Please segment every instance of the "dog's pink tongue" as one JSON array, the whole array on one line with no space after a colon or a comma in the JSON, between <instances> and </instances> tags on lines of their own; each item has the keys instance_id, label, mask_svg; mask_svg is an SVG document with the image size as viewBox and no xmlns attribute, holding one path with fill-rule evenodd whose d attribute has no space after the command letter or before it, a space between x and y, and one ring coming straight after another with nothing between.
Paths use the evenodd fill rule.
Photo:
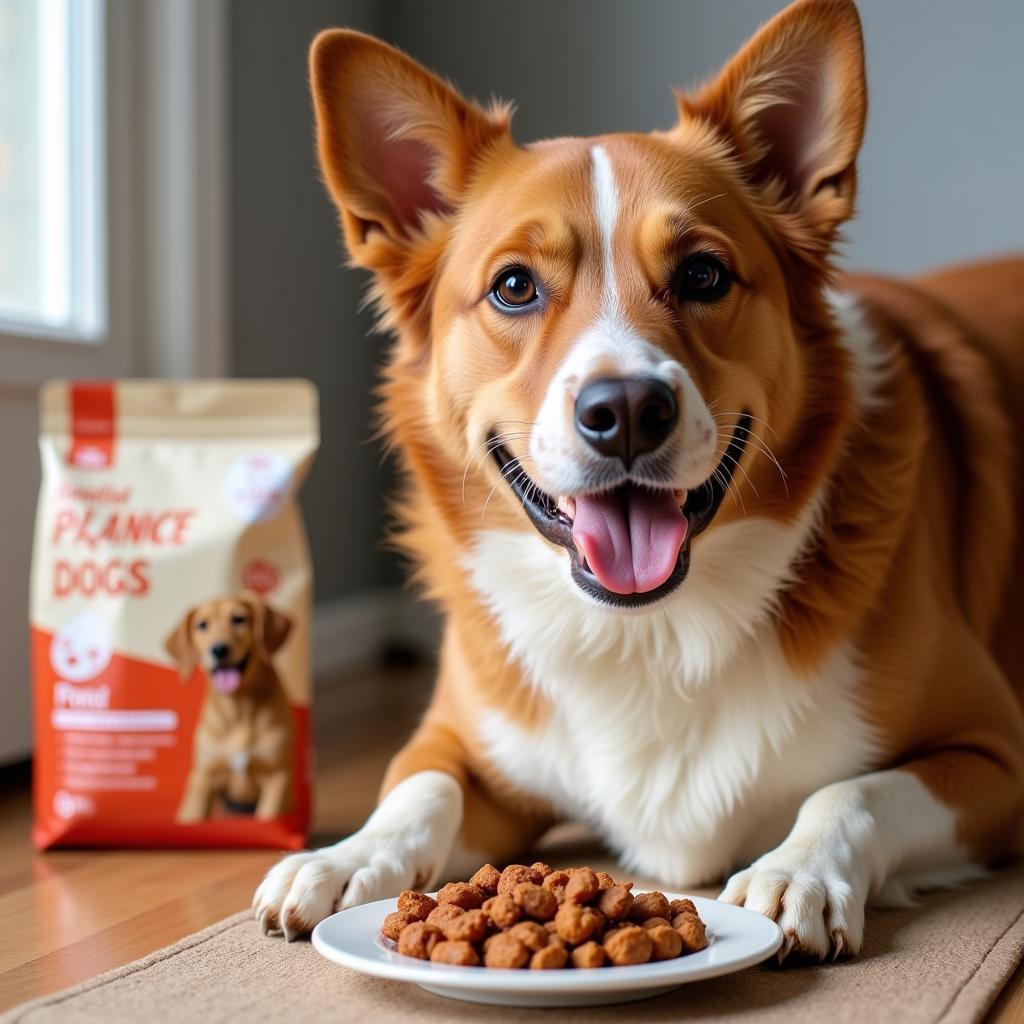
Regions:
<instances>
[{"instance_id":1,"label":"dog's pink tongue","mask_svg":"<svg viewBox=\"0 0 1024 1024\"><path fill-rule=\"evenodd\" d=\"M620 594L647 593L661 586L673 573L687 530L687 522L672 492L665 490L654 491L632 486L627 486L609 494L577 497L572 536L583 553L590 568L607 590Z\"/></svg>"},{"instance_id":2,"label":"dog's pink tongue","mask_svg":"<svg viewBox=\"0 0 1024 1024\"><path fill-rule=\"evenodd\" d=\"M236 668L218 668L213 671L212 676L213 682L217 691L223 694L229 694L237 690L241 682L241 671Z\"/></svg>"}]
</instances>

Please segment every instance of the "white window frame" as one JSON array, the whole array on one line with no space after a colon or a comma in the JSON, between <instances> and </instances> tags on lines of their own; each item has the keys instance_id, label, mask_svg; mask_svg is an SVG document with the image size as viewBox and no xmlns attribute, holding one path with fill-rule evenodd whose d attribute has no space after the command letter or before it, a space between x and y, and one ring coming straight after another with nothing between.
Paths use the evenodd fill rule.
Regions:
<instances>
[{"instance_id":1,"label":"white window frame","mask_svg":"<svg viewBox=\"0 0 1024 1024\"><path fill-rule=\"evenodd\" d=\"M228 79L227 0L106 0L104 13L105 169L105 221L99 233L106 249L105 328L96 339L0 323L0 387L33 388L51 377L106 378L133 376L223 376L229 369L228 273L227 104Z\"/></svg>"}]
</instances>

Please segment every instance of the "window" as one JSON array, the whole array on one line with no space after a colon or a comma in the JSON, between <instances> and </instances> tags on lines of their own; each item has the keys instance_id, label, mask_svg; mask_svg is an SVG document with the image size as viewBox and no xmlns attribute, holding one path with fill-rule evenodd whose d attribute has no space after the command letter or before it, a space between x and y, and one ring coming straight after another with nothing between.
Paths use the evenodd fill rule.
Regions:
<instances>
[{"instance_id":1,"label":"window","mask_svg":"<svg viewBox=\"0 0 1024 1024\"><path fill-rule=\"evenodd\" d=\"M100 338L106 329L105 144L103 89L103 0L0 0L0 332L88 340Z\"/></svg>"}]
</instances>

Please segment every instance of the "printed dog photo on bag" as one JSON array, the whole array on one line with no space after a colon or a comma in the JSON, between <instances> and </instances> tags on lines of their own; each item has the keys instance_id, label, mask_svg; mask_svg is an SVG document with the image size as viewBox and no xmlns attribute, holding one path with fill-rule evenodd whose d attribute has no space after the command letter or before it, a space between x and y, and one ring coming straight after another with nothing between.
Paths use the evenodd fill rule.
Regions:
<instances>
[{"instance_id":1,"label":"printed dog photo on bag","mask_svg":"<svg viewBox=\"0 0 1024 1024\"><path fill-rule=\"evenodd\" d=\"M290 636L291 620L253 594L245 593L206 600L189 609L166 640L166 648L178 664L182 679L194 684L198 668L208 687L193 738L193 759L176 819L181 824L204 820L217 813L250 814L259 819L271 819L289 810L293 799L292 771L294 734L292 710L271 658Z\"/></svg>"}]
</instances>

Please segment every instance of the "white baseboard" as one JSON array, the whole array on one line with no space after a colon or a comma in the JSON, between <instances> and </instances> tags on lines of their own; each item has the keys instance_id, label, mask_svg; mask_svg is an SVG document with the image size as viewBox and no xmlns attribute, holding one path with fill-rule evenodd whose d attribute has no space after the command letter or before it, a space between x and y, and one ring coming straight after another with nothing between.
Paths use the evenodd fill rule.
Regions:
<instances>
[{"instance_id":1,"label":"white baseboard","mask_svg":"<svg viewBox=\"0 0 1024 1024\"><path fill-rule=\"evenodd\" d=\"M315 606L312 630L313 672L315 679L368 665L378 658L389 645L404 645L429 654L438 648L439 620L430 607L401 588L386 588L362 592L342 598L320 603Z\"/></svg>"}]
</instances>

